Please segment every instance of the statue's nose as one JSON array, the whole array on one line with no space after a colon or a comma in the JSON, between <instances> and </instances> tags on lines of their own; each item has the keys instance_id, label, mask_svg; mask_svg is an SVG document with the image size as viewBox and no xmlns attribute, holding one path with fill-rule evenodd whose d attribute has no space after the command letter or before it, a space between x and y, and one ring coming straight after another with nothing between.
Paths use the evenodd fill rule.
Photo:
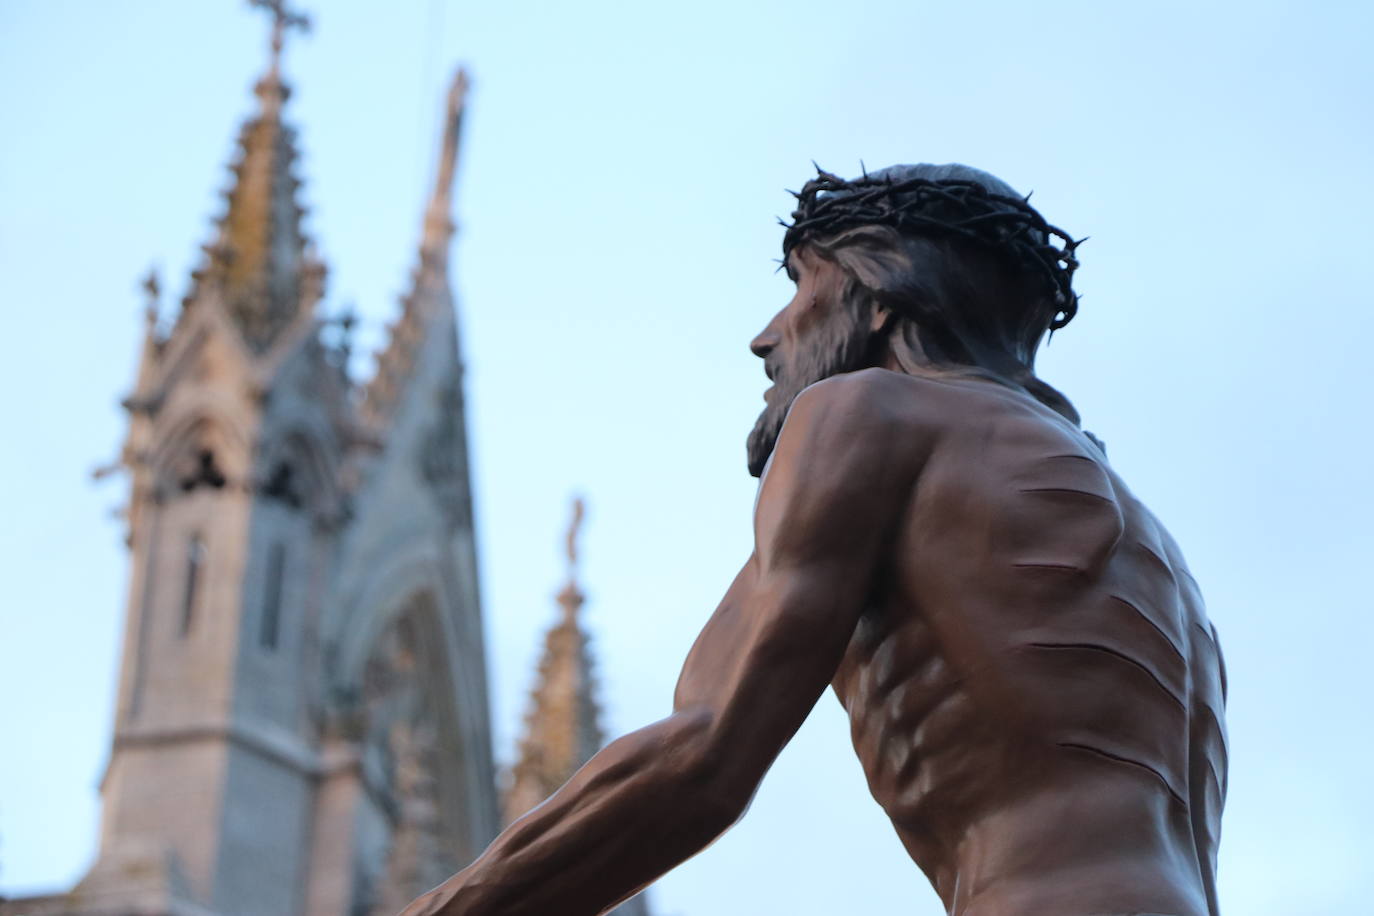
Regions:
<instances>
[{"instance_id":1,"label":"statue's nose","mask_svg":"<svg viewBox=\"0 0 1374 916\"><path fill-rule=\"evenodd\" d=\"M752 353L759 358L766 358L776 347L779 341L778 335L775 329L776 320L774 320L750 342L749 346Z\"/></svg>"}]
</instances>

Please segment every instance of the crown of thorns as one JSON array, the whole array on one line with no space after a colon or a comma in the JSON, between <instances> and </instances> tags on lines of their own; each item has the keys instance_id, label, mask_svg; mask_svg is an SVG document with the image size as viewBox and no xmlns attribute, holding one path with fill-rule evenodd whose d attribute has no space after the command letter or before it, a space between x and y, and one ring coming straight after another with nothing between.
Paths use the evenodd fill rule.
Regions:
<instances>
[{"instance_id":1,"label":"crown of thorns","mask_svg":"<svg viewBox=\"0 0 1374 916\"><path fill-rule=\"evenodd\" d=\"M866 225L886 225L901 233L953 237L1005 253L1019 266L1044 280L1057 308L1049 326L1051 331L1064 327L1077 313L1078 298L1072 287L1072 277L1079 264L1074 251L1085 239L1073 240L1068 234L1047 222L1025 199L995 194L977 182L965 180L894 179L886 175L864 176L851 182L817 168L818 175L793 194L799 202L790 223L779 221L786 229L783 241L784 258L807 238L821 238Z\"/></svg>"}]
</instances>

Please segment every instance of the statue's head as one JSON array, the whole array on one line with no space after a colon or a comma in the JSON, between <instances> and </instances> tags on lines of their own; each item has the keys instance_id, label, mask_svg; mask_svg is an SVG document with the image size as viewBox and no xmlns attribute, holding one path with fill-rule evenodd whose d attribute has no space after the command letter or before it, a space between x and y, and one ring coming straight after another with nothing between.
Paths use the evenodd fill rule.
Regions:
<instances>
[{"instance_id":1,"label":"statue's head","mask_svg":"<svg viewBox=\"0 0 1374 916\"><path fill-rule=\"evenodd\" d=\"M1018 386L1077 420L1066 399L1033 376L1034 355L1046 333L1067 325L1078 309L1072 286L1076 242L1049 223L1017 193L995 176L964 165L897 165L848 182L822 171L797 194L798 205L783 240L784 266L796 286L795 296L750 344L774 384L765 395L766 406L748 440L749 472L761 475L792 402L805 387L832 375L884 364L911 372L971 372Z\"/></svg>"}]
</instances>

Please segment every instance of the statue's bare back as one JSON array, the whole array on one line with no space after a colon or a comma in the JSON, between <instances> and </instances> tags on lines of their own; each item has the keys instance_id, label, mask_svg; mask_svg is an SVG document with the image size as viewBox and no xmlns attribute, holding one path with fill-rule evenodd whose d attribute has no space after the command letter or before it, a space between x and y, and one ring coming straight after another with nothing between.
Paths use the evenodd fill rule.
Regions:
<instances>
[{"instance_id":1,"label":"statue's bare back","mask_svg":"<svg viewBox=\"0 0 1374 916\"><path fill-rule=\"evenodd\" d=\"M1107 905L1118 905L1125 887L1150 913L1208 914L1212 863L1188 864L1214 850L1225 761L1221 660L1196 587L1168 533L1111 470L1096 443L1031 398L984 380L934 380L891 375L884 383L914 389L893 402L908 405L912 460L924 461L913 492L890 494L907 506L871 606L862 614L832 685L851 718L853 742L875 798L953 913L1109 912L1082 908L1087 883L1099 882ZM1071 886L1074 910L1056 893ZM890 447L904 457L898 436Z\"/></svg>"}]
</instances>

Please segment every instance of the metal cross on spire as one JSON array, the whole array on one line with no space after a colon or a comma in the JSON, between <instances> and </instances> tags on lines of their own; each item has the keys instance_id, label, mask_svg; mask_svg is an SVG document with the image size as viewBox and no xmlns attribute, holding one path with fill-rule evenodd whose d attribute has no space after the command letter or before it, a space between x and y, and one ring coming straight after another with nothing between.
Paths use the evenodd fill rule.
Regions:
<instances>
[{"instance_id":1,"label":"metal cross on spire","mask_svg":"<svg viewBox=\"0 0 1374 916\"><path fill-rule=\"evenodd\" d=\"M286 30L290 28L297 28L304 32L309 32L310 20L305 14L289 10L286 6L286 0L248 0L252 6L265 9L273 13L273 28L271 36L271 55L270 72L277 74Z\"/></svg>"}]
</instances>

